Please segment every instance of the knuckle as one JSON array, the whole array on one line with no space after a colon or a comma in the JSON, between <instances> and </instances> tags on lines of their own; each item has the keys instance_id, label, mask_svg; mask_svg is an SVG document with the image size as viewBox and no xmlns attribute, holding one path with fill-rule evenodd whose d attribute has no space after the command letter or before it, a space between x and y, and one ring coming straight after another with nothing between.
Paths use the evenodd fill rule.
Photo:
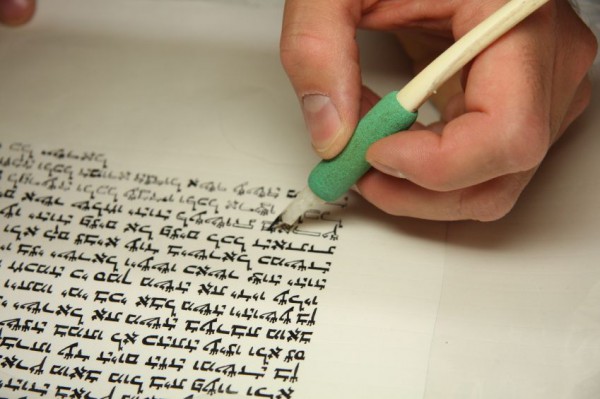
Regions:
<instances>
[{"instance_id":1,"label":"knuckle","mask_svg":"<svg viewBox=\"0 0 600 399\"><path fill-rule=\"evenodd\" d=\"M496 221L501 219L507 215L512 209L517 201L509 201L497 198L490 198L486 201L479 202L477 207L472 214L472 218L478 221L487 222Z\"/></svg>"},{"instance_id":2,"label":"knuckle","mask_svg":"<svg viewBox=\"0 0 600 399\"><path fill-rule=\"evenodd\" d=\"M460 198L459 213L466 218L484 222L498 221L508 215L515 205L520 195L533 173L522 173L520 174L506 175L485 183L480 187L474 187L470 190L465 190Z\"/></svg>"},{"instance_id":3,"label":"knuckle","mask_svg":"<svg viewBox=\"0 0 600 399\"><path fill-rule=\"evenodd\" d=\"M329 50L329 48L326 41L322 38L306 32L300 31L283 34L280 41L280 60L285 70L289 72L298 69L300 69L309 64L317 67L321 60L326 60Z\"/></svg>"},{"instance_id":4,"label":"knuckle","mask_svg":"<svg viewBox=\"0 0 600 399\"><path fill-rule=\"evenodd\" d=\"M454 180L449 174L447 169L440 169L435 172L423 176L421 181L419 181L419 185L429 189L441 192L447 192L455 189L456 182Z\"/></svg>"},{"instance_id":5,"label":"knuckle","mask_svg":"<svg viewBox=\"0 0 600 399\"><path fill-rule=\"evenodd\" d=\"M520 172L529 170L538 166L542 161L546 155L550 144L551 133L549 124L533 121L525 121L518 124L518 127L507 133L502 150L503 152L502 156L507 164L507 172Z\"/></svg>"}]
</instances>

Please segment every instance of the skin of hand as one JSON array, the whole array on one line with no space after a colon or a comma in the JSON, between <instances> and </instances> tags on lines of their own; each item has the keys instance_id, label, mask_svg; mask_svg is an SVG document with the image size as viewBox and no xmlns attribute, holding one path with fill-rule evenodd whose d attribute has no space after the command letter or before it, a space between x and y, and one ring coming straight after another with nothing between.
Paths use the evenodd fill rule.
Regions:
<instances>
[{"instance_id":1,"label":"skin of hand","mask_svg":"<svg viewBox=\"0 0 600 399\"><path fill-rule=\"evenodd\" d=\"M436 220L498 220L510 211L552 145L589 104L592 86L587 76L597 52L596 38L565 0L550 1L478 55L455 81L450 81L442 91L444 97L435 102L440 108L441 120L429 126L415 125L411 131L392 135L373 144L367 152L367 161L374 167L357 184L357 189L368 201L389 214ZM355 38L357 29L383 30L397 34L418 71L452 43L504 4L505 0L286 0L280 46L281 61L299 98L315 151L327 160L343 150L359 119L379 98L362 85L357 44Z\"/></svg>"},{"instance_id":2,"label":"skin of hand","mask_svg":"<svg viewBox=\"0 0 600 399\"><path fill-rule=\"evenodd\" d=\"M0 0L0 23L9 26L16 26L24 24L31 20L35 11L35 0Z\"/></svg>"}]
</instances>

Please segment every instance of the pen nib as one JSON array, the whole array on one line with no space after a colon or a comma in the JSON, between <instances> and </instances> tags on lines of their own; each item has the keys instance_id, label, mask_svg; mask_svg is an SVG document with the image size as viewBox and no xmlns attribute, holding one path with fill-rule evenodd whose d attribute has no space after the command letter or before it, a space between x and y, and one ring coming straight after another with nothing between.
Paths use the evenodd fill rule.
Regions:
<instances>
[{"instance_id":1,"label":"pen nib","mask_svg":"<svg viewBox=\"0 0 600 399\"><path fill-rule=\"evenodd\" d=\"M273 232L277 229L279 229L282 224L282 218L280 214L270 225L267 230Z\"/></svg>"},{"instance_id":2,"label":"pen nib","mask_svg":"<svg viewBox=\"0 0 600 399\"><path fill-rule=\"evenodd\" d=\"M281 214L270 224L270 225L267 230L271 232L280 231L280 230L288 232L296 225L296 221L292 224L287 223L283 221L283 216L285 212Z\"/></svg>"},{"instance_id":3,"label":"pen nib","mask_svg":"<svg viewBox=\"0 0 600 399\"><path fill-rule=\"evenodd\" d=\"M285 231L289 231L295 227L299 222L304 212L317 206L324 203L324 201L318 197L307 187L299 193L296 197L288 206L274 221L269 227L269 231L281 230Z\"/></svg>"}]
</instances>

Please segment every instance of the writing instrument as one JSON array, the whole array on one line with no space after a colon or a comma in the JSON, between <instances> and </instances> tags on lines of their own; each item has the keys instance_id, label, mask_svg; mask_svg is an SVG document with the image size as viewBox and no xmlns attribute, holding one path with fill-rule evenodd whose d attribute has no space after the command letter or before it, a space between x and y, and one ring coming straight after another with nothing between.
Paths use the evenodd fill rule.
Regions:
<instances>
[{"instance_id":1,"label":"writing instrument","mask_svg":"<svg viewBox=\"0 0 600 399\"><path fill-rule=\"evenodd\" d=\"M359 122L350 140L342 152L333 159L321 161L311 172L308 179L308 184L275 220L270 228L291 228L306 211L341 198L371 167L365 158L369 146L378 140L398 132L407 130L417 120L417 109L445 82L488 46L549 0L511 0L463 36L424 69L399 91L389 93L380 100Z\"/></svg>"}]
</instances>

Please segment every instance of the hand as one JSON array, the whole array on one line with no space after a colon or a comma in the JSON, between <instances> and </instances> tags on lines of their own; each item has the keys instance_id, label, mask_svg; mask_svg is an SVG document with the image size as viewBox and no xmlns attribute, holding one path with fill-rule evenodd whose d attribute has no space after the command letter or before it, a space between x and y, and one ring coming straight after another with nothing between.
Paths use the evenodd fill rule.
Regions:
<instances>
[{"instance_id":1,"label":"hand","mask_svg":"<svg viewBox=\"0 0 600 399\"><path fill-rule=\"evenodd\" d=\"M27 23L33 16L35 9L35 0L0 0L0 23L10 26L15 26Z\"/></svg>"},{"instance_id":2,"label":"hand","mask_svg":"<svg viewBox=\"0 0 600 399\"><path fill-rule=\"evenodd\" d=\"M550 147L589 104L592 87L586 75L596 55L597 41L565 0L551 1L485 50L463 71L462 82L440 106L441 120L428 127L417 125L413 131L392 135L373 144L367 154L367 160L374 168L357 183L358 190L370 202L390 214L438 220L472 219L485 221L496 220L508 213L542 161ZM395 0L286 0L281 43L282 63L301 102L314 149L324 158L331 158L343 149L359 118L378 98L362 86L355 35L358 28L400 32L409 54L421 50L415 66L421 66L504 4L505 0ZM427 47L414 47L420 41L427 43Z\"/></svg>"}]
</instances>

